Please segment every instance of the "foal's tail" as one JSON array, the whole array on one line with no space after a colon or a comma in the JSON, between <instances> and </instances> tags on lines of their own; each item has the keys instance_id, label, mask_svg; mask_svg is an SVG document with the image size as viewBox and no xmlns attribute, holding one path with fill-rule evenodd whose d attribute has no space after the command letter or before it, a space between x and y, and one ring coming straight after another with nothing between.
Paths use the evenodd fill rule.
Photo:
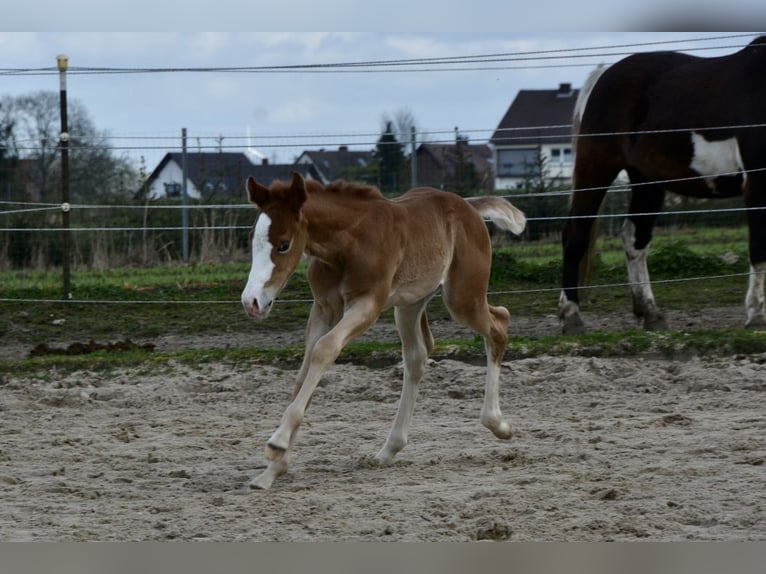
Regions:
<instances>
[{"instance_id":1,"label":"foal's tail","mask_svg":"<svg viewBox=\"0 0 766 574\"><path fill-rule=\"evenodd\" d=\"M524 231L526 224L526 216L522 211L503 198L492 196L480 196L476 197L465 198L477 212L483 217L490 220L500 229L519 235Z\"/></svg>"}]
</instances>

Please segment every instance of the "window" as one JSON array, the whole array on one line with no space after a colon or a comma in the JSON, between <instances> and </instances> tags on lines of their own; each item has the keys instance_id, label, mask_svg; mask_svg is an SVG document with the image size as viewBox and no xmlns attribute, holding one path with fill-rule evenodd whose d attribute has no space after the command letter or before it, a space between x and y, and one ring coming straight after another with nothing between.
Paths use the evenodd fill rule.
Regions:
<instances>
[{"instance_id":1,"label":"window","mask_svg":"<svg viewBox=\"0 0 766 574\"><path fill-rule=\"evenodd\" d=\"M526 148L522 149L499 149L497 152L497 175L501 177L526 177L539 175L538 148Z\"/></svg>"},{"instance_id":2,"label":"window","mask_svg":"<svg viewBox=\"0 0 766 574\"><path fill-rule=\"evenodd\" d=\"M166 197L172 198L173 197L180 197L182 192L182 187L181 183L174 182L170 183L164 183L165 189Z\"/></svg>"},{"instance_id":3,"label":"window","mask_svg":"<svg viewBox=\"0 0 766 574\"><path fill-rule=\"evenodd\" d=\"M550 153L551 154L550 159L551 164L558 165L572 165L572 148L568 146L566 147L555 147L551 148Z\"/></svg>"}]
</instances>

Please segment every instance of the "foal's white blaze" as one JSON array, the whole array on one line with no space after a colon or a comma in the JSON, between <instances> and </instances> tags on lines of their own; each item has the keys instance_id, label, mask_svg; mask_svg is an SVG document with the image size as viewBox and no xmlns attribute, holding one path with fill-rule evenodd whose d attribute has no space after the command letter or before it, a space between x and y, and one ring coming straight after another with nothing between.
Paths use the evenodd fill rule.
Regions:
<instances>
[{"instance_id":1,"label":"foal's white blaze","mask_svg":"<svg viewBox=\"0 0 766 574\"><path fill-rule=\"evenodd\" d=\"M705 177L706 185L715 192L715 177L722 174L731 174L738 172L744 172L744 167L736 137L718 141L709 141L699 134L692 131L691 136L693 148L693 153L690 167ZM743 187L747 179L747 174L743 173Z\"/></svg>"},{"instance_id":2,"label":"foal's white blaze","mask_svg":"<svg viewBox=\"0 0 766 574\"><path fill-rule=\"evenodd\" d=\"M271 278L274 267L274 263L271 259L272 246L269 240L269 229L272 221L265 213L261 213L257 221L254 229L251 248L252 258L252 264L248 280L241 297L242 304L249 315L256 318L262 318L269 314L275 295L274 290L266 287L267 283Z\"/></svg>"}]
</instances>

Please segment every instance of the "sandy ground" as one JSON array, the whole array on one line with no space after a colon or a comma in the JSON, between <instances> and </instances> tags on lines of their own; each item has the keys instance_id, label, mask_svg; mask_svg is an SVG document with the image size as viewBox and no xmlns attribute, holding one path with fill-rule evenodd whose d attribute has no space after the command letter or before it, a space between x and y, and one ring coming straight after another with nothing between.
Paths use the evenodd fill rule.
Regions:
<instances>
[{"instance_id":1,"label":"sandy ground","mask_svg":"<svg viewBox=\"0 0 766 574\"><path fill-rule=\"evenodd\" d=\"M505 363L502 375L502 406L516 433L510 441L499 441L478 423L485 368L447 360L432 363L422 385L409 443L389 468L371 462L390 429L400 388L401 369L339 365L326 375L309 409L288 474L266 492L247 490L247 482L263 468L263 443L274 430L291 394L294 371L250 363L187 365L160 363L110 372L45 373L36 377L0 375L0 540L119 541L175 540L272 541L673 540L766 540L766 417L764 413L766 355L673 361L656 359L539 357Z\"/></svg>"}]
</instances>

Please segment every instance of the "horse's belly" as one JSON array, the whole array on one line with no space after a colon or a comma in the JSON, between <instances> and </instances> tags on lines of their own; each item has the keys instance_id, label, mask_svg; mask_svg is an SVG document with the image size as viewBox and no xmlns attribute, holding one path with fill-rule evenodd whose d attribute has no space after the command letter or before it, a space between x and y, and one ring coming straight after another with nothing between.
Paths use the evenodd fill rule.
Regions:
<instances>
[{"instance_id":1,"label":"horse's belly","mask_svg":"<svg viewBox=\"0 0 766 574\"><path fill-rule=\"evenodd\" d=\"M403 265L395 276L393 282L387 305L389 307L412 304L432 295L441 285L446 267L446 263L440 255L433 255L431 260L421 260L417 265Z\"/></svg>"},{"instance_id":2,"label":"horse's belly","mask_svg":"<svg viewBox=\"0 0 766 574\"><path fill-rule=\"evenodd\" d=\"M432 295L437 291L440 285L440 280L427 279L423 280L409 282L396 286L390 293L386 306L387 308L399 306L404 306L412 304Z\"/></svg>"}]
</instances>

